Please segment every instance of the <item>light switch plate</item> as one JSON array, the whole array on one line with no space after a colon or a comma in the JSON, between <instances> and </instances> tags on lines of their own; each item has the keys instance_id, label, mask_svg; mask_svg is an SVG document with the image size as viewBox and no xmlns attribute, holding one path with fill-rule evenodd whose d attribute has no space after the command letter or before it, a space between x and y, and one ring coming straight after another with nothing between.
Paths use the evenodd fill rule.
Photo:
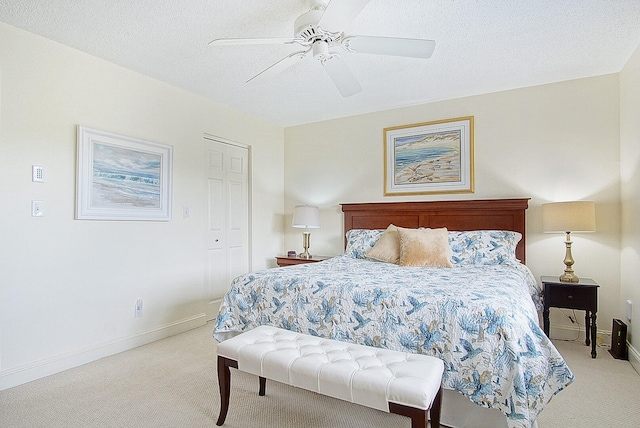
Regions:
<instances>
[{"instance_id":1,"label":"light switch plate","mask_svg":"<svg viewBox=\"0 0 640 428\"><path fill-rule=\"evenodd\" d=\"M35 182L44 182L44 167L35 165L32 165L32 181Z\"/></svg>"}]
</instances>

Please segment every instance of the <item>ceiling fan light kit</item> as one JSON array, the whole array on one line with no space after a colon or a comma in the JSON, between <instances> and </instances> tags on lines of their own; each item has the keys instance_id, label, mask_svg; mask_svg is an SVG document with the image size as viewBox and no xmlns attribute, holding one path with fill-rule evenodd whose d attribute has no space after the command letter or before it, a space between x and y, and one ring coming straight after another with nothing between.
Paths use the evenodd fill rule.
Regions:
<instances>
[{"instance_id":1,"label":"ceiling fan light kit","mask_svg":"<svg viewBox=\"0 0 640 428\"><path fill-rule=\"evenodd\" d=\"M319 60L336 87L345 98L362 91L359 83L340 54L330 49L339 47L349 52L408 57L429 59L434 51L435 45L434 40L368 36L346 36L343 30L371 0L330 1L326 0L308 0L307 4L310 10L299 16L294 22L294 38L226 38L211 40L210 45L300 44L305 50L293 53L282 59L250 79L246 82L258 82L267 80L287 69L306 57L309 51L312 51L313 58Z\"/></svg>"},{"instance_id":2,"label":"ceiling fan light kit","mask_svg":"<svg viewBox=\"0 0 640 428\"><path fill-rule=\"evenodd\" d=\"M327 42L323 41L318 41L313 44L312 49L314 58L322 61L330 58L329 50L329 46Z\"/></svg>"}]
</instances>

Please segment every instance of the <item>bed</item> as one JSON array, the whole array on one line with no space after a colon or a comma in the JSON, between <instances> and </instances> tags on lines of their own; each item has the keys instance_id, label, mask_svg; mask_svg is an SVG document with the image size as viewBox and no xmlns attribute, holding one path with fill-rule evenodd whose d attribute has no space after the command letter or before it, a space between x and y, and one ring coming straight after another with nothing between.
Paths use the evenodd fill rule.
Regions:
<instances>
[{"instance_id":1,"label":"bed","mask_svg":"<svg viewBox=\"0 0 640 428\"><path fill-rule=\"evenodd\" d=\"M541 289L526 266L525 214L529 199L514 199L424 202L343 204L345 241L345 253L325 261L250 273L236 278L223 299L214 333L216 339L221 340L245 330L265 324L329 338L379 347L435 355L445 362L444 385L448 393L444 398L443 423L453 426L528 428L536 426L536 417L550 399L573 381L574 375L538 325L538 312L541 308Z\"/></svg>"}]
</instances>

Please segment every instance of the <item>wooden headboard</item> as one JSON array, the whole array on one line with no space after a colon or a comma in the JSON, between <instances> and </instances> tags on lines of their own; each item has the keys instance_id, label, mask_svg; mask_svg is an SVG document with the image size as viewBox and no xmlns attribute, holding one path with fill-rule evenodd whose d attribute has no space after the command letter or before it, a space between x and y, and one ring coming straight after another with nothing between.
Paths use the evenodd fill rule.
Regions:
<instances>
[{"instance_id":1,"label":"wooden headboard","mask_svg":"<svg viewBox=\"0 0 640 428\"><path fill-rule=\"evenodd\" d=\"M412 228L427 227L434 228L445 227L452 231L489 230L507 230L519 232L523 236L516 249L516 257L525 264L526 258L526 250L525 215L529 198L511 199L439 201L425 202L359 203L341 204L344 215L344 232L354 229L386 229L390 223L401 227Z\"/></svg>"}]
</instances>

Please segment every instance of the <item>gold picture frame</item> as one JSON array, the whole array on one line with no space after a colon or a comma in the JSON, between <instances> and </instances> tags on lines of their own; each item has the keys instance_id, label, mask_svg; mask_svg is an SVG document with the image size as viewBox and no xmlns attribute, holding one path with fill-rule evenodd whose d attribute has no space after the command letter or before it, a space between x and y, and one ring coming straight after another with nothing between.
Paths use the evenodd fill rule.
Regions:
<instances>
[{"instance_id":1,"label":"gold picture frame","mask_svg":"<svg viewBox=\"0 0 640 428\"><path fill-rule=\"evenodd\" d=\"M474 193L474 116L463 117L385 128L384 133L384 196L456 193Z\"/></svg>"}]
</instances>

